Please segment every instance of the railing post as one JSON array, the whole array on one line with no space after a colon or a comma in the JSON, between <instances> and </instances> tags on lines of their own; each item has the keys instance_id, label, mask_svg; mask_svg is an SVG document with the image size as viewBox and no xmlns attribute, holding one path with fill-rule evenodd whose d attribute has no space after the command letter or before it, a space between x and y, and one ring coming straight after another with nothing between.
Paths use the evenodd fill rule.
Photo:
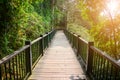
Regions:
<instances>
[{"instance_id":1,"label":"railing post","mask_svg":"<svg viewBox=\"0 0 120 80\"><path fill-rule=\"evenodd\" d=\"M80 46L79 42L80 44L80 39L79 38L82 36L78 35L78 43L77 46L78 46L77 53L77 58L79 55L80 51L79 48L80 50Z\"/></svg>"},{"instance_id":2,"label":"railing post","mask_svg":"<svg viewBox=\"0 0 120 80\"><path fill-rule=\"evenodd\" d=\"M40 52L42 55L43 57L43 48L44 44L43 40L43 35L40 35L41 38L42 36L42 39L40 41Z\"/></svg>"},{"instance_id":3,"label":"railing post","mask_svg":"<svg viewBox=\"0 0 120 80\"><path fill-rule=\"evenodd\" d=\"M73 48L73 33L71 31L71 42Z\"/></svg>"},{"instance_id":4,"label":"railing post","mask_svg":"<svg viewBox=\"0 0 120 80\"><path fill-rule=\"evenodd\" d=\"M0 77L1 75L0 80L2 80L2 68L1 70L2 66L1 64L0 67ZM0 53L0 60L2 58Z\"/></svg>"},{"instance_id":5,"label":"railing post","mask_svg":"<svg viewBox=\"0 0 120 80\"><path fill-rule=\"evenodd\" d=\"M26 68L27 74L28 72L30 76L32 73L32 57L31 46L31 42L29 41L25 41L25 45L30 45L30 47L25 50L26 62Z\"/></svg>"},{"instance_id":6,"label":"railing post","mask_svg":"<svg viewBox=\"0 0 120 80\"><path fill-rule=\"evenodd\" d=\"M46 35L47 33L46 40L46 49L48 47L49 37L49 33L47 31Z\"/></svg>"},{"instance_id":7,"label":"railing post","mask_svg":"<svg viewBox=\"0 0 120 80\"><path fill-rule=\"evenodd\" d=\"M48 45L49 47L50 37L50 32L48 32Z\"/></svg>"},{"instance_id":8,"label":"railing post","mask_svg":"<svg viewBox=\"0 0 120 80\"><path fill-rule=\"evenodd\" d=\"M45 45L45 38L43 34L42 39L42 43L43 51L44 53Z\"/></svg>"},{"instance_id":9,"label":"railing post","mask_svg":"<svg viewBox=\"0 0 120 80\"><path fill-rule=\"evenodd\" d=\"M94 44L93 42L88 42L88 51L87 56L86 69L86 70L89 75L89 72L92 72L92 68L93 58L93 53L90 47L91 46L95 45Z\"/></svg>"},{"instance_id":10,"label":"railing post","mask_svg":"<svg viewBox=\"0 0 120 80\"><path fill-rule=\"evenodd\" d=\"M0 77L1 75L0 80L2 80L2 68L1 70L2 66L1 68L2 64L0 67Z\"/></svg>"},{"instance_id":11,"label":"railing post","mask_svg":"<svg viewBox=\"0 0 120 80\"><path fill-rule=\"evenodd\" d=\"M72 33L72 47L73 49L75 44L74 43L74 34L76 33Z\"/></svg>"}]
</instances>

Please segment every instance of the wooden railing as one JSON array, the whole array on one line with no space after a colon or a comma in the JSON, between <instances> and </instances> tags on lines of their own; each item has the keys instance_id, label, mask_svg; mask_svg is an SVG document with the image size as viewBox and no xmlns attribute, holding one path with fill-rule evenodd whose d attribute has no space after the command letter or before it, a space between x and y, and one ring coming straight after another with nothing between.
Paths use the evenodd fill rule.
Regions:
<instances>
[{"instance_id":1,"label":"wooden railing","mask_svg":"<svg viewBox=\"0 0 120 80\"><path fill-rule=\"evenodd\" d=\"M25 43L26 45L22 47L22 48L7 56L0 60L0 80L25 80L30 76L35 65L41 57L43 54L45 50L48 46L55 33L55 30L54 30L50 32L49 32L42 36L41 36L35 40L31 42L30 41L26 41Z\"/></svg>"},{"instance_id":2,"label":"wooden railing","mask_svg":"<svg viewBox=\"0 0 120 80\"><path fill-rule=\"evenodd\" d=\"M85 68L86 73L88 74L91 79L92 80L120 80L120 66L117 62L116 60L115 60L104 52L99 49L95 47L93 42L88 42L83 39L79 36L78 36L73 33L66 30L64 32L73 48L74 48L76 53L77 53L78 58L82 59L82 62L85 64L83 64Z\"/></svg>"}]
</instances>

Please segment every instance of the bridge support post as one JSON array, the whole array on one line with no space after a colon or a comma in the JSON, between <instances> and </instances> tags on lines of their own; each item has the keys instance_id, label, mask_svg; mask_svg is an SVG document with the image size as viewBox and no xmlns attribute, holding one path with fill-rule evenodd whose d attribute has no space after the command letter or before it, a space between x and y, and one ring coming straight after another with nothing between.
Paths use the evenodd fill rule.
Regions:
<instances>
[{"instance_id":1,"label":"bridge support post","mask_svg":"<svg viewBox=\"0 0 120 80\"><path fill-rule=\"evenodd\" d=\"M2 80L2 70L0 65L0 77L1 75L0 80Z\"/></svg>"},{"instance_id":2,"label":"bridge support post","mask_svg":"<svg viewBox=\"0 0 120 80\"><path fill-rule=\"evenodd\" d=\"M25 45L30 45L30 47L25 50L26 63L26 69L27 73L30 73L27 75L31 75L32 73L32 57L31 46L31 42L29 41L25 41Z\"/></svg>"},{"instance_id":3,"label":"bridge support post","mask_svg":"<svg viewBox=\"0 0 120 80\"><path fill-rule=\"evenodd\" d=\"M93 53L90 47L91 46L95 45L94 44L93 42L88 42L88 47L87 60L86 67L86 71L88 74L92 72L92 68L93 58Z\"/></svg>"},{"instance_id":4,"label":"bridge support post","mask_svg":"<svg viewBox=\"0 0 120 80\"><path fill-rule=\"evenodd\" d=\"M43 57L43 49L44 45L43 38L40 40L40 52L42 55ZM44 35L40 35L40 37L44 37L42 36Z\"/></svg>"},{"instance_id":5,"label":"bridge support post","mask_svg":"<svg viewBox=\"0 0 120 80\"><path fill-rule=\"evenodd\" d=\"M46 36L47 34L46 38L45 42L46 40L46 48L48 48L48 44L49 40L48 37L49 39L49 34L50 33L46 32Z\"/></svg>"},{"instance_id":6,"label":"bridge support post","mask_svg":"<svg viewBox=\"0 0 120 80\"><path fill-rule=\"evenodd\" d=\"M77 53L77 57L79 57L80 51L80 46L79 42L80 44L79 39L81 36L80 35L76 36L79 38L77 39L78 41L77 47L78 45Z\"/></svg>"},{"instance_id":7,"label":"bridge support post","mask_svg":"<svg viewBox=\"0 0 120 80\"><path fill-rule=\"evenodd\" d=\"M43 52L44 54L45 46L45 37L43 35L42 40L42 44Z\"/></svg>"}]
</instances>

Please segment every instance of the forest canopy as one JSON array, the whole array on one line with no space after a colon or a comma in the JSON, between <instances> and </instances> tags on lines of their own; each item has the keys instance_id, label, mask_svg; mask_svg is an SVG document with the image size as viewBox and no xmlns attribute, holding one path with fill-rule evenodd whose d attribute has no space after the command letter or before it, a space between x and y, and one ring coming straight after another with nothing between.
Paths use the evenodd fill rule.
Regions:
<instances>
[{"instance_id":1,"label":"forest canopy","mask_svg":"<svg viewBox=\"0 0 120 80\"><path fill-rule=\"evenodd\" d=\"M47 32L53 29L54 25L55 25L60 21L58 21L59 19L56 17L53 16L62 16L62 13L61 13L59 8L57 8L57 1L53 0L0 0L0 57L2 57L11 53L15 50L19 49L20 47L24 45L26 39L27 40L31 40L35 39L41 35L42 35ZM55 18L56 19L58 19L57 22L55 22Z\"/></svg>"},{"instance_id":2,"label":"forest canopy","mask_svg":"<svg viewBox=\"0 0 120 80\"><path fill-rule=\"evenodd\" d=\"M2 57L10 53L24 45L26 39L27 40L33 40L40 36L41 35L53 29L54 27L59 26L65 27L67 24L67 29L79 35L88 41L94 41L95 46L102 50L106 52L116 59L119 59L120 51L120 24L120 10L119 12L120 6L120 1L118 0L0 0L0 28L1 26L0 33L0 56Z\"/></svg>"},{"instance_id":3,"label":"forest canopy","mask_svg":"<svg viewBox=\"0 0 120 80\"><path fill-rule=\"evenodd\" d=\"M120 10L119 12L120 6L120 1L118 0L70 0L70 2L68 2L66 8L67 6L68 14L67 12L68 24L68 28L70 31L77 32L77 34L81 35L83 38L89 41L94 41L96 47L97 47L102 50L106 52L116 59L119 59L120 51L120 18ZM86 34L86 38L85 36Z\"/></svg>"}]
</instances>

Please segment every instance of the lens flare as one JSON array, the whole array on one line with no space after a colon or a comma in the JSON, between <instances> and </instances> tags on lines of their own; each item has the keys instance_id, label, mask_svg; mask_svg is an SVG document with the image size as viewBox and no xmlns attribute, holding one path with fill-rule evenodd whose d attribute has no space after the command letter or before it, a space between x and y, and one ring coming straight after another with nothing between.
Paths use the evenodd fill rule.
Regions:
<instances>
[{"instance_id":1,"label":"lens flare","mask_svg":"<svg viewBox=\"0 0 120 80\"><path fill-rule=\"evenodd\" d=\"M115 0L110 0L110 2L108 2L107 7L109 11L113 17L116 15L118 9L118 5L119 5L117 1Z\"/></svg>"},{"instance_id":2,"label":"lens flare","mask_svg":"<svg viewBox=\"0 0 120 80\"><path fill-rule=\"evenodd\" d=\"M116 0L109 0L106 2L105 9L99 14L102 16L110 17L109 16L111 15L113 19L117 14L120 14L120 11L118 10L119 8L119 3L120 1Z\"/></svg>"}]
</instances>

